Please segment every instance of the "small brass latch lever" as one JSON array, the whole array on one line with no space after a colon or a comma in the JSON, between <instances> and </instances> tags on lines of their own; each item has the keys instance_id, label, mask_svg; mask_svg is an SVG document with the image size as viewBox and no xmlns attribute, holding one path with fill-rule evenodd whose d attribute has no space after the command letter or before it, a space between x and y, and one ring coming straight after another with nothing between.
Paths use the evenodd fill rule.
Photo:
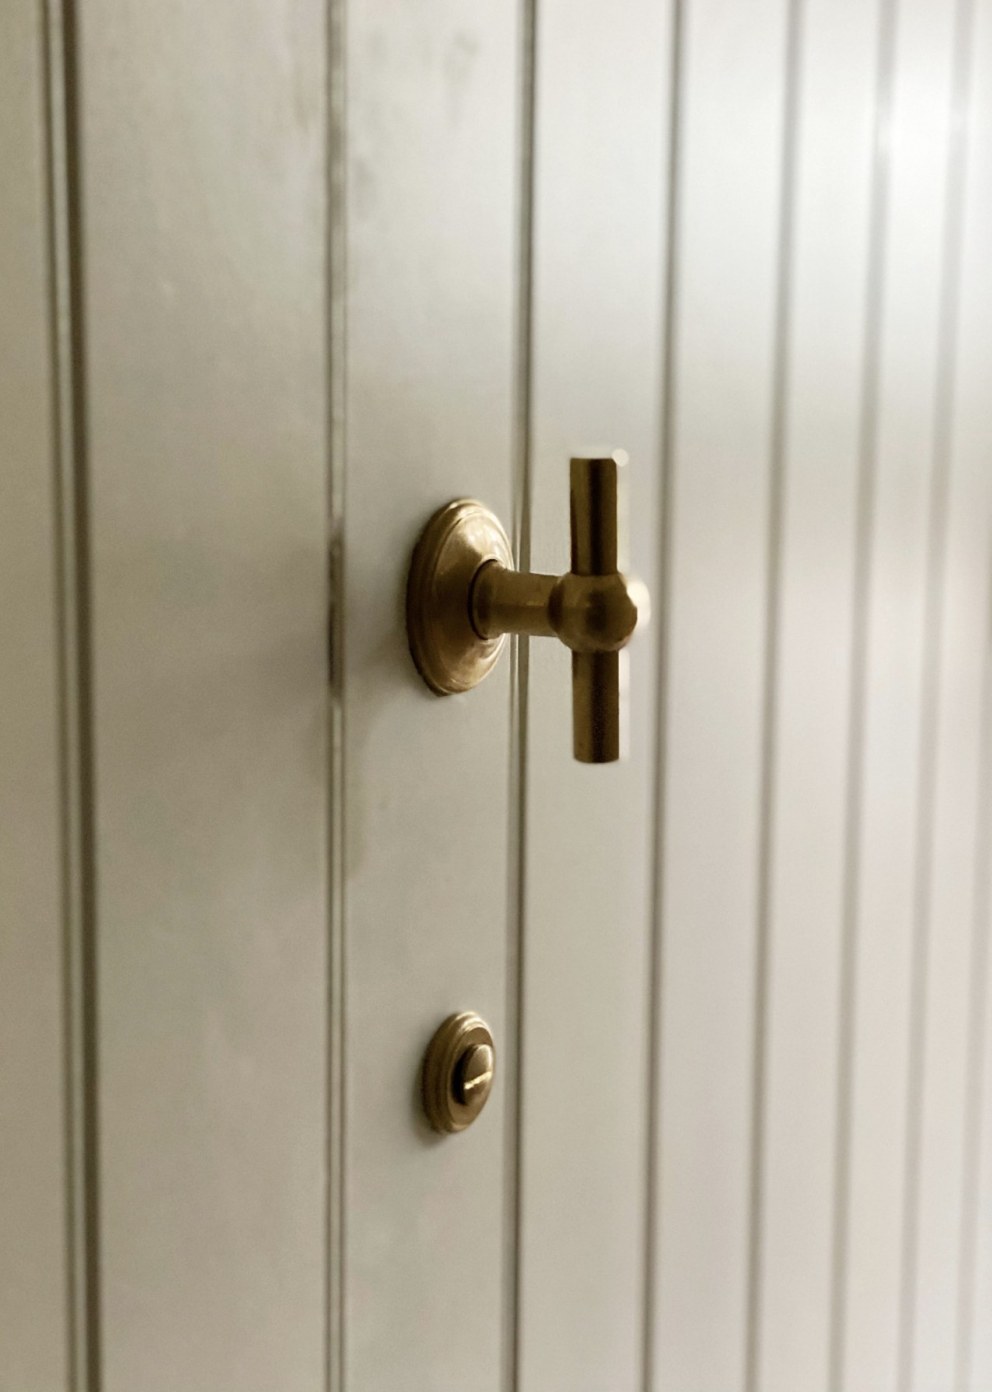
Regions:
<instances>
[{"instance_id":1,"label":"small brass latch lever","mask_svg":"<svg viewBox=\"0 0 992 1392\"><path fill-rule=\"evenodd\" d=\"M508 634L557 637L572 651L573 745L575 759L592 764L619 759L621 739L619 652L647 617L647 595L642 584L627 579L618 569L618 462L617 458L575 458L571 462L571 570L561 577L519 572L513 568L510 543L497 518L479 502L464 499L446 505L431 517L414 551L407 588L407 623L412 656L423 678L436 693L447 694L468 690L486 676L498 659Z\"/></svg>"}]
</instances>

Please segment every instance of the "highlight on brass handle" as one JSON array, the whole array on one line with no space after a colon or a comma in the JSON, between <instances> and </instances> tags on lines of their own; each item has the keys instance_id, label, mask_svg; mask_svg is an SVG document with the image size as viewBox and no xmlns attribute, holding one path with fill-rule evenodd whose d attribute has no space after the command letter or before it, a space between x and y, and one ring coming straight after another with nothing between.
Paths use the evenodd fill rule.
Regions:
<instances>
[{"instance_id":1,"label":"highlight on brass handle","mask_svg":"<svg viewBox=\"0 0 992 1392\"><path fill-rule=\"evenodd\" d=\"M561 577L515 571L509 539L494 513L475 500L456 500L439 509L427 523L412 557L407 588L407 623L411 654L425 682L439 695L471 690L494 668L509 634L559 638L572 651L573 747L576 760L588 763L612 762L621 757L620 651L647 616L647 596L642 586L626 578L618 569L618 482L622 455L571 460L571 570Z\"/></svg>"}]
</instances>

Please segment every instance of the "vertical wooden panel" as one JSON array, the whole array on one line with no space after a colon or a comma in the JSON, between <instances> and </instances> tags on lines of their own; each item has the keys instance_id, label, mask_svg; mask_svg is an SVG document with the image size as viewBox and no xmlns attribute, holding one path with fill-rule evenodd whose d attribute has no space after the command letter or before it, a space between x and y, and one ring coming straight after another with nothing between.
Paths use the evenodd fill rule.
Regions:
<instances>
[{"instance_id":1,"label":"vertical wooden panel","mask_svg":"<svg viewBox=\"0 0 992 1392\"><path fill-rule=\"evenodd\" d=\"M326 510L324 220L324 12L317 0L151 5L98 1L83 7L80 64L86 365L94 633L103 1392L207 1387L213 1392L313 1392L324 1384L326 908Z\"/></svg>"},{"instance_id":2,"label":"vertical wooden panel","mask_svg":"<svg viewBox=\"0 0 992 1392\"><path fill-rule=\"evenodd\" d=\"M624 763L590 768L572 759L570 657L562 645L541 639L530 644L524 941L523 1212L520 1387L528 1392L601 1392L605 1387L638 1387L642 1377L648 974L652 887L654 695L658 626L636 641L630 655L630 748ZM631 523L627 547L633 568L655 590L659 544L659 398L661 382L663 236L671 6L646 0L611 9L594 1L546 0L538 7L533 300L532 566L548 574L569 569L569 456L623 446L632 457L624 482Z\"/></svg>"},{"instance_id":3,"label":"vertical wooden panel","mask_svg":"<svg viewBox=\"0 0 992 1392\"><path fill-rule=\"evenodd\" d=\"M754 1384L761 1392L815 1392L829 1385L837 1064L847 806L847 759L855 586L865 292L868 262L878 6L861 1L811 0L799 6L791 259L784 322L783 439L784 473L777 656L771 730L767 1009L756 1261Z\"/></svg>"},{"instance_id":4,"label":"vertical wooden panel","mask_svg":"<svg viewBox=\"0 0 992 1392\"><path fill-rule=\"evenodd\" d=\"M968 958L959 1000L950 1002L951 1022L967 1000L967 1060L960 1130L945 1137L950 1147L963 1138L963 1184L956 1279L954 1392L979 1392L992 1385L992 985L990 978L990 896L992 892L992 577L988 553L992 546L988 492L992 485L992 418L987 401L992 375L992 149L992 3L976 0L972 20L967 122L963 127L965 150L961 266L951 441L952 478L978 490L973 519L956 512L958 526L950 535L985 548L984 563L959 546L956 554L974 563L958 574L969 586L945 595L945 609L956 633L958 620L948 607L955 602L968 623L971 651L959 652L969 679L980 687L980 745L969 772L962 775L960 812L967 816L969 799L973 798L973 864L968 871L968 905L956 905L957 914L968 913ZM934 1175L930 1211L939 1215L940 1177ZM939 944L942 925L936 913L931 924L932 941ZM982 604L980 570L985 565L984 613L975 614ZM943 1172L952 1187L958 1178L947 1166ZM921 1256L926 1260L927 1246L921 1241Z\"/></svg>"},{"instance_id":5,"label":"vertical wooden panel","mask_svg":"<svg viewBox=\"0 0 992 1392\"><path fill-rule=\"evenodd\" d=\"M984 861L991 851L977 844L976 769L980 769L992 496L992 434L986 424L983 439L976 443L975 367L988 385L989 354L981 340L967 339L961 348L982 353L974 365L958 349L960 294L975 296L982 286L962 282L962 229L966 133L969 126L972 0L961 0L958 11L949 138L941 320L934 429L935 492L931 534L929 663L930 694L927 844L919 850L927 870L918 910L924 936L914 1058L919 1071L914 1093L911 1240L907 1245L905 1354L909 1386L919 1392L953 1383L956 1357L966 1109L977 1104L967 1093L969 977L973 969L975 854ZM992 316L992 302L986 294L978 299L986 316Z\"/></svg>"},{"instance_id":6,"label":"vertical wooden panel","mask_svg":"<svg viewBox=\"0 0 992 1392\"><path fill-rule=\"evenodd\" d=\"M992 1306L992 1018L992 967L990 907L992 900L992 867L988 847L992 837L992 658L987 635L983 689L983 753L980 776L977 854L969 1011L967 1091L964 1134L963 1205L961 1225L954 1392L980 1392L992 1382L992 1322L987 1315ZM992 612L992 593L990 589L990 616Z\"/></svg>"},{"instance_id":7,"label":"vertical wooden panel","mask_svg":"<svg viewBox=\"0 0 992 1392\"><path fill-rule=\"evenodd\" d=\"M921 837L932 792L925 777L928 561L930 534L947 146L954 10L922 0L901 0L896 22L890 110L881 110L880 138L887 154L886 211L878 234L884 238L876 407L871 436L870 586L868 594L856 923L850 1133L845 1150L849 1178L843 1295L843 1385L847 1392L871 1392L906 1372L900 1342L906 1336L900 1305L906 1266L907 1146L917 1063L910 1046L914 993L920 986L920 957L913 947L921 885Z\"/></svg>"},{"instance_id":8,"label":"vertical wooden panel","mask_svg":"<svg viewBox=\"0 0 992 1392\"><path fill-rule=\"evenodd\" d=\"M672 442L674 467L666 741L667 753L661 908L663 932L661 1019L658 1232L659 1265L654 1315L655 1387L697 1392L741 1386L745 1361L754 980L774 334L780 198L786 5L778 0L747 6L707 0L687 7L678 162L680 214L677 230L676 318Z\"/></svg>"},{"instance_id":9,"label":"vertical wooden panel","mask_svg":"<svg viewBox=\"0 0 992 1392\"><path fill-rule=\"evenodd\" d=\"M992 1383L992 1322L987 1314L992 1305L992 1029L986 1026L983 1065L984 1088L980 1100L982 1119L980 1146L979 1201L973 1211L977 1244L975 1267L965 1276L973 1283L968 1311L969 1324L966 1362L962 1363L959 1385L964 1392L984 1392ZM992 982L987 982L987 999L992 995Z\"/></svg>"},{"instance_id":10,"label":"vertical wooden panel","mask_svg":"<svg viewBox=\"0 0 992 1392\"><path fill-rule=\"evenodd\" d=\"M973 1125L970 1130L964 1222L968 1225L962 1232L958 1347L955 1392L982 1392L992 1384L992 1284L992 1018L992 953L990 949L990 880L987 871L977 894L974 968L982 973L975 985L974 1001L977 1012L972 1031L974 1053L971 1071L973 1086L969 1096ZM982 825L987 837L979 847L987 852L992 794L987 783L984 793ZM992 670L987 673L985 721L992 721ZM992 764L987 759L984 772L988 780ZM986 723L986 741L991 737L990 723ZM987 661L992 669L992 655L987 650Z\"/></svg>"},{"instance_id":11,"label":"vertical wooden panel","mask_svg":"<svg viewBox=\"0 0 992 1392\"><path fill-rule=\"evenodd\" d=\"M478 6L452 0L421 8L391 0L357 0L347 18L347 463L344 554L345 964L345 1384L347 1391L494 1392L501 1375L505 1076L479 1122L463 1135L442 1139L428 1132L419 1102L419 1068L433 1029L451 1012L474 1008L488 1020L502 1049L508 924L510 727L509 660L479 690L441 700L424 687L407 652L404 613L405 572L417 533L435 508L458 496L481 496L509 525L513 427L518 19L514 6Z\"/></svg>"},{"instance_id":12,"label":"vertical wooden panel","mask_svg":"<svg viewBox=\"0 0 992 1392\"><path fill-rule=\"evenodd\" d=\"M34 0L17 0L0 8L0 160L5 195L0 224L0 419L0 820L3 828L0 867L0 1252L0 1384L20 1392L56 1392L69 1386L69 1350L63 1047L62 860L60 838L58 650L55 390L48 259L51 211L47 200L43 10Z\"/></svg>"}]
</instances>

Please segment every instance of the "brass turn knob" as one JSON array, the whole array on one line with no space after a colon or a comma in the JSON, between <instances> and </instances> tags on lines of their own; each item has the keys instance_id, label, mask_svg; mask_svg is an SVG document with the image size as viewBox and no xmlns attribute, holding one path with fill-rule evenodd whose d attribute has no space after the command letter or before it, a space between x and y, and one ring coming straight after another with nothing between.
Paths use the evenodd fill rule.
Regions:
<instances>
[{"instance_id":1,"label":"brass turn knob","mask_svg":"<svg viewBox=\"0 0 992 1392\"><path fill-rule=\"evenodd\" d=\"M642 585L628 579L618 570L618 480L620 460L614 457L571 459L571 570L561 577L515 571L509 540L495 515L473 499L448 503L431 517L413 553L407 588L407 625L412 656L424 680L438 695L466 691L486 677L500 656L508 634L557 637L572 651L573 747L575 758L586 763L612 762L621 756L619 652L647 616L647 595Z\"/></svg>"},{"instance_id":2,"label":"brass turn knob","mask_svg":"<svg viewBox=\"0 0 992 1392\"><path fill-rule=\"evenodd\" d=\"M489 1028L475 1012L463 1012L447 1018L435 1033L427 1049L423 1067L423 1098L425 1111L432 1127L440 1133L457 1133L472 1123L481 1112L491 1094L495 1068L495 1045Z\"/></svg>"}]
</instances>

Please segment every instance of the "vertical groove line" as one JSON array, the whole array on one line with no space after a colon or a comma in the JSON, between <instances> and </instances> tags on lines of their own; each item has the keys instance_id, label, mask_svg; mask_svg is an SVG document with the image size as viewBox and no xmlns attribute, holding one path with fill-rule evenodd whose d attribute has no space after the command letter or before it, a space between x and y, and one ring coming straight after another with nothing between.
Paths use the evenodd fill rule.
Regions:
<instances>
[{"instance_id":1,"label":"vertical groove line","mask_svg":"<svg viewBox=\"0 0 992 1392\"><path fill-rule=\"evenodd\" d=\"M852 590L852 640L850 673L840 966L838 992L838 1039L828 1381L829 1392L841 1392L844 1379L848 1261L848 1225L850 1201L857 924L860 904L861 838L863 815L863 773L873 524L875 508L882 318L888 226L889 180L888 127L891 113L898 0L882 0L880 7L875 94L874 133L869 220L869 247L865 294L864 350L859 433L854 576Z\"/></svg>"},{"instance_id":2,"label":"vertical groove line","mask_svg":"<svg viewBox=\"0 0 992 1392\"><path fill-rule=\"evenodd\" d=\"M968 1392L972 1369L979 1183L989 980L990 913L992 909L992 741L992 567L990 563L981 700L981 738L979 756L973 897L973 916L967 1034L966 1095L964 1126L961 1230L959 1244L958 1308L955 1347L954 1392Z\"/></svg>"},{"instance_id":3,"label":"vertical groove line","mask_svg":"<svg viewBox=\"0 0 992 1392\"><path fill-rule=\"evenodd\" d=\"M346 1107L347 985L345 847L345 654L343 533L346 489L347 201L346 87L347 65L345 0L331 0L327 12L328 97L327 112L327 262L328 440L329 582L328 805L328 878L327 1105L326 1290L325 1367L328 1392L344 1392L346 1377Z\"/></svg>"},{"instance_id":4,"label":"vertical groove line","mask_svg":"<svg viewBox=\"0 0 992 1392\"><path fill-rule=\"evenodd\" d=\"M659 553L657 559L659 632L655 689L653 824L654 832L651 878L651 917L649 949L646 1085L645 1230L642 1325L642 1392L653 1392L657 1382L659 1360L654 1335L661 1252L659 1150L661 1114L661 1011L664 970L663 915L667 794L667 724L669 685L668 633L672 602L672 546L674 535L675 414L677 382L676 352L682 170L681 133L683 114L684 0L672 0L666 165L668 190L662 287L662 370L659 395L660 423Z\"/></svg>"},{"instance_id":5,"label":"vertical groove line","mask_svg":"<svg viewBox=\"0 0 992 1392\"><path fill-rule=\"evenodd\" d=\"M42 69L44 85L44 132L47 185L46 234L53 426L53 500L55 511L56 642L61 900L63 1113L64 1119L66 1362L68 1392L83 1392L82 1377L86 1364L84 1184L81 1138L78 1006L79 883L78 874L78 780L74 757L78 711L70 674L75 670L74 605L68 577L75 569L71 526L67 526L66 484L71 482L71 394L68 370L72 352L66 341L67 255L65 245L64 75L62 68L61 14L46 3L42 9Z\"/></svg>"},{"instance_id":6,"label":"vertical groove line","mask_svg":"<svg viewBox=\"0 0 992 1392\"><path fill-rule=\"evenodd\" d=\"M932 925L931 901L933 874L943 622L949 540L949 512L951 477L951 444L960 271L965 148L962 112L965 103L972 0L959 0L956 7L947 180L945 199L930 490L930 505L921 685L923 695L919 736L920 776L916 819L915 886L911 967L907 1113L905 1138L902 1261L899 1320L897 1389L908 1392L913 1382L915 1347L915 1301L919 1251L919 1220L926 1037L926 993Z\"/></svg>"},{"instance_id":7,"label":"vertical groove line","mask_svg":"<svg viewBox=\"0 0 992 1392\"><path fill-rule=\"evenodd\" d=\"M79 33L75 0L46 0L44 7L46 130L50 214L48 247L55 401L57 548L59 722L62 879L67 1266L70 1386L77 1392L99 1392L101 1380L97 986L95 804L89 483L86 416Z\"/></svg>"},{"instance_id":8,"label":"vertical groove line","mask_svg":"<svg viewBox=\"0 0 992 1392\"><path fill-rule=\"evenodd\" d=\"M502 1383L507 1392L517 1392L522 1378L521 1366L523 1195L523 1147L525 1052L527 801L529 656L526 638L513 641L511 676L511 722L509 787L506 1036L510 1049L507 1072L511 1083L506 1113L504 1158L505 1264L502 1358ZM531 549L534 229L537 30L537 0L521 0L520 12L518 138L519 158L518 181L516 347L514 398L513 545L518 569L529 570Z\"/></svg>"},{"instance_id":9,"label":"vertical groove line","mask_svg":"<svg viewBox=\"0 0 992 1392\"><path fill-rule=\"evenodd\" d=\"M768 503L768 547L765 584L765 622L760 789L760 820L758 850L753 1028L749 1226L745 1368L745 1392L759 1392L759 1367L764 1203L764 1134L767 1105L768 985L771 951L771 911L774 838L776 757L783 528L787 465L785 451L788 417L788 390L798 139L801 81L802 0L789 0L785 54L785 87L781 152L780 201Z\"/></svg>"},{"instance_id":10,"label":"vertical groove line","mask_svg":"<svg viewBox=\"0 0 992 1392\"><path fill-rule=\"evenodd\" d=\"M75 607L71 578L76 566L70 511L73 482L71 348L68 338L68 257L65 222L65 95L61 9L48 0L42 9L45 150L47 178L47 235L54 455L53 462L53 497L56 515L55 561L57 638L56 642L62 943L63 1095L64 1125L67 1363L68 1389L82 1392L86 1366L85 1193L81 1109L81 1038L79 1032L79 945L81 940L79 863L78 706L72 675L76 670Z\"/></svg>"}]
</instances>

